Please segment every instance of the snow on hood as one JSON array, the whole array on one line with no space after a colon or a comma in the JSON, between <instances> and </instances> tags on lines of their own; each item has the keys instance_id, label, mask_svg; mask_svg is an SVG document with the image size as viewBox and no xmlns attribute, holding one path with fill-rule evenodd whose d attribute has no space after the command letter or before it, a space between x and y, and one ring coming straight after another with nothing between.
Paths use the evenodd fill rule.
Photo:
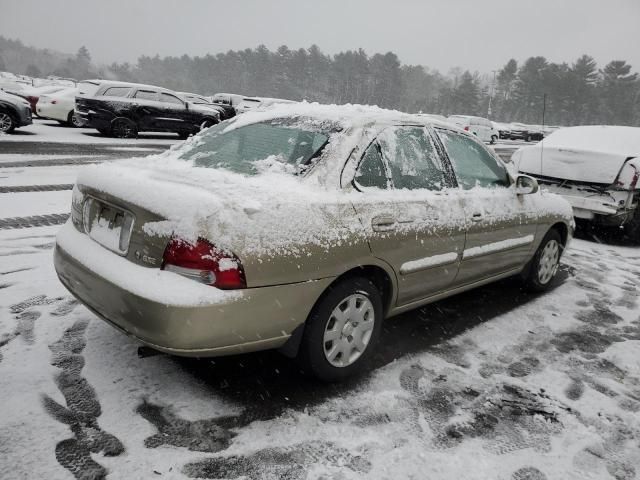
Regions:
<instances>
[{"instance_id":1,"label":"snow on hood","mask_svg":"<svg viewBox=\"0 0 640 480\"><path fill-rule=\"evenodd\" d=\"M610 184L614 182L626 160L630 157L640 157L640 128L616 126L582 126L565 128L556 131L536 145L522 148L515 152L512 159L521 172L577 181Z\"/></svg>"}]
</instances>

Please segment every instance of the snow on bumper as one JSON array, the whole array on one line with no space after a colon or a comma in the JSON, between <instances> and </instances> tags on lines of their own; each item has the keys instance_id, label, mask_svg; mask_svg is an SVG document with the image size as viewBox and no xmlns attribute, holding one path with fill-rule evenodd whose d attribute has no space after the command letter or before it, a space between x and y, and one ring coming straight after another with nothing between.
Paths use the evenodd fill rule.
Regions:
<instances>
[{"instance_id":1,"label":"snow on bumper","mask_svg":"<svg viewBox=\"0 0 640 480\"><path fill-rule=\"evenodd\" d=\"M284 344L294 329L304 322L314 303L332 279L326 279L295 284L234 291L224 291L189 280L171 272L138 266L105 249L67 223L58 234L54 258L57 274L64 286L89 308L110 324L154 348L174 354L189 356L212 356L275 348Z\"/></svg>"}]
</instances>

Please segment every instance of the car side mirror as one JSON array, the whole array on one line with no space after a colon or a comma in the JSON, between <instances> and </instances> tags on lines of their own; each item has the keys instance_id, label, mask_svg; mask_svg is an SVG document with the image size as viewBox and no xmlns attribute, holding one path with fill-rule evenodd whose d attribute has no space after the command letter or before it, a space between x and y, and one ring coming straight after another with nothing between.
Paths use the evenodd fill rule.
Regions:
<instances>
[{"instance_id":1,"label":"car side mirror","mask_svg":"<svg viewBox=\"0 0 640 480\"><path fill-rule=\"evenodd\" d=\"M520 195L524 195L536 193L539 189L538 183L536 179L530 176L526 175L518 175L516 179L516 194Z\"/></svg>"}]
</instances>

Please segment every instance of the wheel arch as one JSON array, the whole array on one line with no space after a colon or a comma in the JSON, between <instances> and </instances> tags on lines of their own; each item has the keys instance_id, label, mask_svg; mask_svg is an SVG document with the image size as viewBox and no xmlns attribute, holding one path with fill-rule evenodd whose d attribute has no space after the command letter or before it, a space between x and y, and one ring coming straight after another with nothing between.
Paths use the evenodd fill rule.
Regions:
<instances>
[{"instance_id":1,"label":"wheel arch","mask_svg":"<svg viewBox=\"0 0 640 480\"><path fill-rule=\"evenodd\" d=\"M383 319L386 317L396 296L396 284L392 275L386 269L379 265L372 264L358 266L351 268L335 278L323 291L315 301L305 322L296 327L287 341L278 351L288 357L292 358L297 355L303 335L308 319L318 304L330 290L333 286L349 278L362 277L371 281L380 293L383 305Z\"/></svg>"}]
</instances>

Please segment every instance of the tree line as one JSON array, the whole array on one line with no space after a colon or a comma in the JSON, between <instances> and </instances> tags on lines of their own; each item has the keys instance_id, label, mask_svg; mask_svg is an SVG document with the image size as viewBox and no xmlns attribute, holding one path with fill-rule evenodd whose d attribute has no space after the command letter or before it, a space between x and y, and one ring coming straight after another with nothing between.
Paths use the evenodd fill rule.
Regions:
<instances>
[{"instance_id":1,"label":"tree line","mask_svg":"<svg viewBox=\"0 0 640 480\"><path fill-rule=\"evenodd\" d=\"M255 48L192 57L185 55L179 57L141 56L135 64L119 63L98 67L93 64L88 50L82 46L75 56L42 55L42 50L32 48L0 37L0 69L37 76L51 74L79 79L97 77L159 85L179 91L188 91L207 95L224 92L341 104L346 103L372 104L404 111L443 114L467 114L483 116L499 121L519 121L527 123L541 123L544 109L546 124L564 125L599 124L640 125L640 77L625 60L613 60L600 68L592 57L583 55L572 63L554 63L541 56L531 57L520 64L513 58L500 69L486 75L456 68L445 74L424 66L403 64L394 52L370 55L361 49L344 51L334 55L324 54L318 46L293 50L284 45L273 51L262 45ZM22 49L19 56L15 52L17 43ZM58 58L57 64L52 64L52 58Z\"/></svg>"}]
</instances>

